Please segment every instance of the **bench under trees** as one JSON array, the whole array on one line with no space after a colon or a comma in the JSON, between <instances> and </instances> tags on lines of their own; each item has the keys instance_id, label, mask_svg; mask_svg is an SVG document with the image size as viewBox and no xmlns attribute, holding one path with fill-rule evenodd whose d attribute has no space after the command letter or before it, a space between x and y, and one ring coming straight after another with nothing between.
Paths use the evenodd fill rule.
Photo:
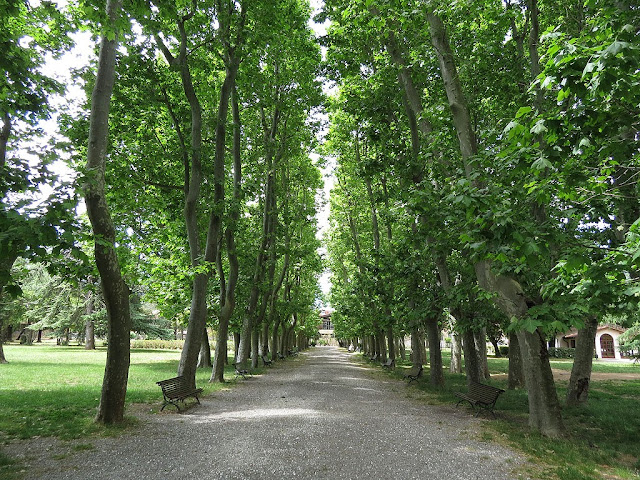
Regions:
<instances>
[{"instance_id":1,"label":"bench under trees","mask_svg":"<svg viewBox=\"0 0 640 480\"><path fill-rule=\"evenodd\" d=\"M246 380L248 376L252 376L251 372L247 369L242 368L242 365L238 363L233 363L233 364L235 371L235 378L240 377L240 376L244 379Z\"/></svg>"},{"instance_id":2,"label":"bench under trees","mask_svg":"<svg viewBox=\"0 0 640 480\"><path fill-rule=\"evenodd\" d=\"M199 405L200 404L198 396L204 390L201 388L195 388L191 386L184 376L176 377L156 382L160 387L162 391L164 402L161 411L168 405L174 405L180 412L180 407L177 402L184 403L185 399L190 397L194 397Z\"/></svg>"},{"instance_id":3,"label":"bench under trees","mask_svg":"<svg viewBox=\"0 0 640 480\"><path fill-rule=\"evenodd\" d=\"M496 418L494 410L497 399L505 390L488 385L475 382L471 382L467 393L458 392L454 394L459 398L456 407L463 402L468 402L476 413L477 417L482 410L488 411Z\"/></svg>"},{"instance_id":4,"label":"bench under trees","mask_svg":"<svg viewBox=\"0 0 640 480\"><path fill-rule=\"evenodd\" d=\"M381 366L385 368L393 368L395 365L395 360L389 357L386 361L381 363Z\"/></svg>"},{"instance_id":5,"label":"bench under trees","mask_svg":"<svg viewBox=\"0 0 640 480\"><path fill-rule=\"evenodd\" d=\"M272 366L272 362L266 355L262 355L261 357L264 366Z\"/></svg>"},{"instance_id":6,"label":"bench under trees","mask_svg":"<svg viewBox=\"0 0 640 480\"><path fill-rule=\"evenodd\" d=\"M408 384L410 384L415 381L416 383L421 376L422 376L423 372L423 368L420 364L420 366L413 366L408 372L403 375L403 379L404 378L409 380Z\"/></svg>"}]
</instances>

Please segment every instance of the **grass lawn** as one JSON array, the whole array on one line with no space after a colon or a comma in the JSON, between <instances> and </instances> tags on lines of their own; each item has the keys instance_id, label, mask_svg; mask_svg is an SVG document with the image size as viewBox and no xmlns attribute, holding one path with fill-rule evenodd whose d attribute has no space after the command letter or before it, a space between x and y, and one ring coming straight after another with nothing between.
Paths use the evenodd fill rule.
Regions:
<instances>
[{"instance_id":1,"label":"grass lawn","mask_svg":"<svg viewBox=\"0 0 640 480\"><path fill-rule=\"evenodd\" d=\"M531 475L538 478L563 480L640 479L640 380L593 380L591 384L589 404L585 407L563 408L563 418L568 436L557 440L548 439L530 431L528 427L528 407L526 390L507 390L498 400L496 407L497 420L490 419L490 415L480 414L489 420L485 422L481 440L505 443L524 454L533 464ZM462 374L450 374L448 370L450 357L448 352L444 352L445 374L445 388L432 388L429 384L429 367L425 367L424 376L416 387L426 393L428 403L456 404L457 399L453 392L466 392L466 377ZM490 358L489 364L492 377L487 383L506 390L508 359ZM640 366L636 364L606 362L594 361L593 372L612 373L640 373ZM571 370L572 360L552 360L552 369ZM564 404L568 380L556 381L560 402ZM397 369L387 374L399 377L411 366L408 362L400 362ZM462 405L458 408L470 408Z\"/></svg>"},{"instance_id":2,"label":"grass lawn","mask_svg":"<svg viewBox=\"0 0 640 480\"><path fill-rule=\"evenodd\" d=\"M106 358L106 348L100 348L94 351L86 351L81 347L4 345L5 356L10 363L0 366L0 444L11 438L30 438L38 436L53 436L69 439L97 433L109 434L113 429L100 426L93 422L99 401ZM162 403L162 392L155 382L175 376L181 352L174 350L142 350L132 349L126 405L136 403L149 404L149 409L158 411ZM211 369L199 369L196 378L197 385L204 388L203 396L221 388L221 384L208 384ZM234 374L231 366L227 374Z\"/></svg>"}]
</instances>

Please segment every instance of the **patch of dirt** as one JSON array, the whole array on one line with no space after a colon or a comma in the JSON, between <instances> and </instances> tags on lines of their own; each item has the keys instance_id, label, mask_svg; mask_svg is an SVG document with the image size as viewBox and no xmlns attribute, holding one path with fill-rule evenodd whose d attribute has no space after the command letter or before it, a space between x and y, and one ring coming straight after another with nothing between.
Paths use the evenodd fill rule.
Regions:
<instances>
[{"instance_id":1,"label":"patch of dirt","mask_svg":"<svg viewBox=\"0 0 640 480\"><path fill-rule=\"evenodd\" d=\"M598 372L591 372L591 380L640 380L640 373L620 373ZM552 369L553 374L555 380L564 380L568 381L570 379L571 371L569 370Z\"/></svg>"}]
</instances>

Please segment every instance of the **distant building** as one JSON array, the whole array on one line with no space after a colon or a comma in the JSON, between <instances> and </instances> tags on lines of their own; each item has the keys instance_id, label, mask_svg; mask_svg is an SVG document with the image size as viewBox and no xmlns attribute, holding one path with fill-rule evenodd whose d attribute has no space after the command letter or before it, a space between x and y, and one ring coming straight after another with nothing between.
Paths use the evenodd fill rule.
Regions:
<instances>
[{"instance_id":1,"label":"distant building","mask_svg":"<svg viewBox=\"0 0 640 480\"><path fill-rule=\"evenodd\" d=\"M618 338L627 329L614 325L607 324L598 326L595 339L595 351L598 358L621 359L621 354L619 348ZM555 347L566 348L576 348L576 340L578 333L577 329L572 329L568 332L556 334L555 340Z\"/></svg>"},{"instance_id":2,"label":"distant building","mask_svg":"<svg viewBox=\"0 0 640 480\"><path fill-rule=\"evenodd\" d=\"M337 342L335 338L334 329L331 319L333 309L325 308L327 309L321 310L319 316L322 323L319 326L319 331L320 339L321 343L325 343L329 345L337 345Z\"/></svg>"}]
</instances>

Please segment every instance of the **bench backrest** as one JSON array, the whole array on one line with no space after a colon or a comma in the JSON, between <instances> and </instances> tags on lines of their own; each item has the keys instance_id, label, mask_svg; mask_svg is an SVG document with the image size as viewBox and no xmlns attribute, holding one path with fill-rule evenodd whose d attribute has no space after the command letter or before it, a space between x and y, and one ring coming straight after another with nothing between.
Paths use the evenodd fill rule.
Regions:
<instances>
[{"instance_id":1,"label":"bench backrest","mask_svg":"<svg viewBox=\"0 0 640 480\"><path fill-rule=\"evenodd\" d=\"M188 390L192 390L189 386L184 376L179 376L173 378L156 382L161 388L164 393L170 396L174 393L180 394Z\"/></svg>"},{"instance_id":2,"label":"bench backrest","mask_svg":"<svg viewBox=\"0 0 640 480\"><path fill-rule=\"evenodd\" d=\"M479 401L487 404L491 404L495 402L499 395L504 392L504 390L488 385L472 382L469 387L468 396L473 398Z\"/></svg>"},{"instance_id":3,"label":"bench backrest","mask_svg":"<svg viewBox=\"0 0 640 480\"><path fill-rule=\"evenodd\" d=\"M420 375L423 370L423 368L422 366L416 367L418 366L415 366L411 368L411 369L407 374L407 376L415 376Z\"/></svg>"}]
</instances>

